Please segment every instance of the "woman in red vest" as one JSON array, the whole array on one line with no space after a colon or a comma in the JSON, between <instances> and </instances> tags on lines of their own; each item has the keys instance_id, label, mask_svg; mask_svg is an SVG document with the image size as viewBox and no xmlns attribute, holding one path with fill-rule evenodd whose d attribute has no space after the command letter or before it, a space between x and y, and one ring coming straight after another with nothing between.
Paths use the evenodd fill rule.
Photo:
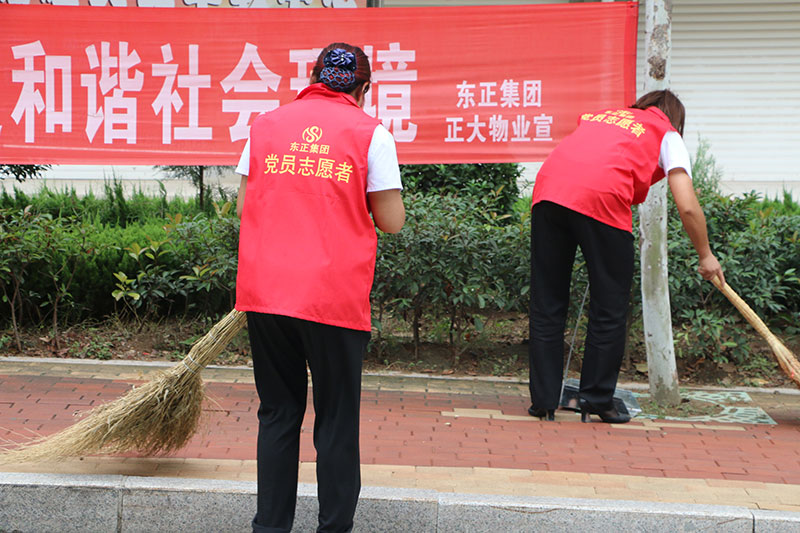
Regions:
<instances>
[{"instance_id":1,"label":"woman in red vest","mask_svg":"<svg viewBox=\"0 0 800 533\"><path fill-rule=\"evenodd\" d=\"M631 108L606 110L582 115L576 130L562 141L546 160L536 178L532 199L531 270L532 294L530 316L530 390L532 403L529 414L552 421L560 400L563 365L563 339L569 299L571 273L577 247L580 247L587 264L590 286L588 325L579 391L579 403L583 422L588 422L591 414L599 415L604 422L623 423L630 420L630 416L618 412L612 402L625 345L626 321L633 271L632 205L643 202L651 186L666 176L684 227L699 257L699 273L707 280L716 275L724 279L720 264L710 249L705 218L692 186L689 156L682 138L685 110L679 99L669 90L660 90L643 95Z\"/></svg>"},{"instance_id":2,"label":"woman in red vest","mask_svg":"<svg viewBox=\"0 0 800 533\"><path fill-rule=\"evenodd\" d=\"M260 401L257 449L258 479L257 513L252 524L254 533L291 531L296 501L300 433L306 405L309 366L313 380L314 425L319 505L319 531L350 531L360 488L359 417L362 362L371 328L369 295L373 279L377 239L375 228L392 233L401 230L405 217L395 144L390 132L362 110L371 75L369 61L361 49L344 43L333 43L322 51L312 71L311 84L292 102L255 118L237 171L242 175L237 207L241 220L237 283L236 308L247 313L255 380Z\"/></svg>"}]
</instances>

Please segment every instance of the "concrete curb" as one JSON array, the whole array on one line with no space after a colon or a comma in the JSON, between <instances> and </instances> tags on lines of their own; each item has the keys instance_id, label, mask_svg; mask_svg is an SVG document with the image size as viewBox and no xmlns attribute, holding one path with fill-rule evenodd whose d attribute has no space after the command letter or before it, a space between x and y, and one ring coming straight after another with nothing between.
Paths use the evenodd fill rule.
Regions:
<instances>
[{"instance_id":1,"label":"concrete curb","mask_svg":"<svg viewBox=\"0 0 800 533\"><path fill-rule=\"evenodd\" d=\"M591 531L595 532L652 531L686 532L691 531L786 533L800 531L800 513L754 510L742 507L583 499L529 498L444 493L428 490L376 487L363 487L355 519L356 531L387 532L475 533L505 531ZM183 532L248 532L256 503L256 486L254 482L121 476L3 473L0 477L0 533L38 533L51 531L84 533ZM316 485L300 484L294 531L314 531L317 524Z\"/></svg>"}]
</instances>

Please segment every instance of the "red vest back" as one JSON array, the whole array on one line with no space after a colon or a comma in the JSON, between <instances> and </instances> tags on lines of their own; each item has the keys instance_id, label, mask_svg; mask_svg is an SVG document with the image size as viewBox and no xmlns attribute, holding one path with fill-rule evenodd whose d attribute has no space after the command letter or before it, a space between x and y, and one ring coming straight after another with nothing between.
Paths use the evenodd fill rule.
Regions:
<instances>
[{"instance_id":1,"label":"red vest back","mask_svg":"<svg viewBox=\"0 0 800 533\"><path fill-rule=\"evenodd\" d=\"M369 296L374 274L377 234L367 206L366 188L368 149L378 120L366 115L351 96L330 90L322 84L313 84L300 93L295 101L255 118L250 131L250 167L241 222L235 309L289 316L346 328L369 331L371 327Z\"/></svg>"},{"instance_id":2,"label":"red vest back","mask_svg":"<svg viewBox=\"0 0 800 533\"><path fill-rule=\"evenodd\" d=\"M549 156L537 175L533 193L533 204L543 201L550 201L586 215L611 226L628 231L632 230L631 206L644 201L651 186L665 176L658 164L662 139L667 132L675 131L665 114L655 106L645 110L633 109L612 109L581 115L577 129L560 143Z\"/></svg>"}]
</instances>

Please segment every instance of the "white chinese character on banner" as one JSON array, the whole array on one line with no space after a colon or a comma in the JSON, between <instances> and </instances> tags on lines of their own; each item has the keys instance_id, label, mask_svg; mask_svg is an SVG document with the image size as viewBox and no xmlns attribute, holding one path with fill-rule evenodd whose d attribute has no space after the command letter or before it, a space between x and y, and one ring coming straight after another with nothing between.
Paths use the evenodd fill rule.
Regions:
<instances>
[{"instance_id":1,"label":"white chinese character on banner","mask_svg":"<svg viewBox=\"0 0 800 533\"><path fill-rule=\"evenodd\" d=\"M183 0L184 4L188 6L195 6L199 8L203 8L211 6L218 6L221 4L221 0Z\"/></svg>"},{"instance_id":2,"label":"white chinese character on banner","mask_svg":"<svg viewBox=\"0 0 800 533\"><path fill-rule=\"evenodd\" d=\"M127 0L88 0L90 6L103 6L110 5L116 7L127 7ZM80 5L77 1L74 5ZM58 0L53 0L54 2Z\"/></svg>"},{"instance_id":3,"label":"white chinese character on banner","mask_svg":"<svg viewBox=\"0 0 800 533\"><path fill-rule=\"evenodd\" d=\"M311 71L316 60L322 49L320 48L310 49L290 50L289 55L290 63L297 63L297 77L290 78L290 89L298 93L304 89L309 85L310 79Z\"/></svg>"},{"instance_id":4,"label":"white chinese character on banner","mask_svg":"<svg viewBox=\"0 0 800 533\"><path fill-rule=\"evenodd\" d=\"M270 91L277 91L281 77L268 69L259 56L257 46L246 42L242 55L233 71L220 83L226 95L232 88L235 93L266 93ZM272 110L279 106L279 99L222 99L222 111L228 113L238 113L237 119L234 125L229 128L231 142L248 138L250 117L254 113L260 113ZM251 66L257 74L258 80L244 80L243 77Z\"/></svg>"},{"instance_id":5,"label":"white chinese character on banner","mask_svg":"<svg viewBox=\"0 0 800 533\"><path fill-rule=\"evenodd\" d=\"M23 84L18 101L12 113L12 117L18 125L23 115L25 119L25 142L34 142L35 128L35 114L45 110L45 132L50 133L55 132L55 126L60 125L63 132L72 132L72 93L71 60L70 56L54 56L46 55L40 41L12 47L14 59L24 59L24 70L12 70L12 81ZM44 55L45 67L43 73L34 69L35 57ZM45 95L43 101L41 92L35 88L35 84L44 82ZM60 110L57 110L57 99L60 90ZM56 71L61 73L60 80L57 79Z\"/></svg>"},{"instance_id":6,"label":"white chinese character on banner","mask_svg":"<svg viewBox=\"0 0 800 533\"><path fill-rule=\"evenodd\" d=\"M136 4L140 7L167 7L171 8L176 7L176 0L137 0Z\"/></svg>"},{"instance_id":7,"label":"white chinese character on banner","mask_svg":"<svg viewBox=\"0 0 800 533\"><path fill-rule=\"evenodd\" d=\"M281 5L287 4L285 5L290 8L295 8L310 7L313 0L277 0L278 4Z\"/></svg>"},{"instance_id":8,"label":"white chinese character on banner","mask_svg":"<svg viewBox=\"0 0 800 533\"><path fill-rule=\"evenodd\" d=\"M489 124L489 134L493 142L508 142L508 129L509 123L508 119L504 119L501 115L494 115L490 117Z\"/></svg>"},{"instance_id":9,"label":"white chinese character on banner","mask_svg":"<svg viewBox=\"0 0 800 533\"><path fill-rule=\"evenodd\" d=\"M119 56L112 56L110 52L110 43L103 41L101 45L101 53L99 58L95 44L85 48L90 70L100 69L100 78L98 83L97 74L81 74L81 86L87 88L87 115L86 135L91 142L102 123L104 130L104 144L110 144L116 139L123 139L129 144L136 144L137 120L137 101L135 97L125 96L125 91L133 92L142 90L144 76L142 72L133 68L141 62L137 52L128 53L128 43L124 41L118 42ZM97 89L103 96L103 107L98 107ZM130 76L131 70L135 72Z\"/></svg>"},{"instance_id":10,"label":"white chinese character on banner","mask_svg":"<svg viewBox=\"0 0 800 533\"><path fill-rule=\"evenodd\" d=\"M534 117L533 121L535 125L535 134L534 141L552 141L551 132L551 126L553 122L553 117L543 114Z\"/></svg>"},{"instance_id":11,"label":"white chinese character on banner","mask_svg":"<svg viewBox=\"0 0 800 533\"><path fill-rule=\"evenodd\" d=\"M501 107L519 107L520 103L519 88L519 82L515 82L514 80L504 80L501 85L500 89L501 93Z\"/></svg>"},{"instance_id":12,"label":"white chinese character on banner","mask_svg":"<svg viewBox=\"0 0 800 533\"><path fill-rule=\"evenodd\" d=\"M354 8L358 7L356 1L357 0L322 0L323 7L342 8Z\"/></svg>"},{"instance_id":13,"label":"white chinese character on banner","mask_svg":"<svg viewBox=\"0 0 800 533\"><path fill-rule=\"evenodd\" d=\"M542 103L542 84L541 80L525 80L523 83L523 107L541 107Z\"/></svg>"},{"instance_id":14,"label":"white chinese character on banner","mask_svg":"<svg viewBox=\"0 0 800 533\"><path fill-rule=\"evenodd\" d=\"M174 138L178 140L208 140L212 138L212 127L199 127L199 88L211 88L211 75L198 75L199 61L198 57L199 45L195 44L189 44L189 74L177 75L178 64L171 64L173 57L170 43L161 47L164 64L153 64L152 69L153 76L164 77L164 82L156 100L152 103L152 107L156 114L162 113L162 142L170 145L172 138L172 108L177 112L183 107L183 101L177 91L173 89L176 79L178 88L188 89L189 97L188 109L189 113L188 127L174 127Z\"/></svg>"},{"instance_id":15,"label":"white chinese character on banner","mask_svg":"<svg viewBox=\"0 0 800 533\"><path fill-rule=\"evenodd\" d=\"M46 55L45 60L45 103L46 133L55 133L55 125L60 125L63 132L72 132L72 73L70 56L54 56ZM61 93L60 111L56 109L58 87L60 87ZM60 83L57 83L56 70L61 72Z\"/></svg>"},{"instance_id":16,"label":"white chinese character on banner","mask_svg":"<svg viewBox=\"0 0 800 533\"><path fill-rule=\"evenodd\" d=\"M389 50L378 50L376 54L380 69L373 69L373 79L378 91L370 91L367 95L364 108L367 113L380 119L398 142L412 142L416 137L417 125L411 122L411 83L398 83L399 82L417 81L417 70L408 69L408 63L415 61L416 54L414 50L401 50L399 42L389 43ZM378 105L372 106L372 92L377 92ZM365 46L364 50L369 58L372 54L372 46ZM409 121L406 126L402 125L404 121Z\"/></svg>"},{"instance_id":17,"label":"white chinese character on banner","mask_svg":"<svg viewBox=\"0 0 800 533\"><path fill-rule=\"evenodd\" d=\"M19 124L21 119L25 118L25 143L32 143L35 139L35 114L43 112L45 104L40 91L36 87L36 83L44 83L44 72L35 70L33 58L44 55L44 50L40 41L11 47L14 59L23 59L24 70L12 70L12 82L22 84L19 97L11 115L15 123Z\"/></svg>"},{"instance_id":18,"label":"white chinese character on banner","mask_svg":"<svg viewBox=\"0 0 800 533\"><path fill-rule=\"evenodd\" d=\"M50 4L60 6L76 6L80 5L80 0L41 0L41 3L46 4ZM30 2L24 2L27 4Z\"/></svg>"},{"instance_id":19,"label":"white chinese character on banner","mask_svg":"<svg viewBox=\"0 0 800 533\"><path fill-rule=\"evenodd\" d=\"M247 8L266 8L270 7L268 4L267 0L229 0L230 4L234 7Z\"/></svg>"},{"instance_id":20,"label":"white chinese character on banner","mask_svg":"<svg viewBox=\"0 0 800 533\"><path fill-rule=\"evenodd\" d=\"M195 44L189 44L189 63L188 74L181 74L177 76L177 84L179 88L188 89L189 97L189 114L188 127L175 127L175 139L180 140L210 140L212 137L212 127L199 127L199 88L211 88L211 76L207 74L203 75L199 75L199 45Z\"/></svg>"},{"instance_id":21,"label":"white chinese character on banner","mask_svg":"<svg viewBox=\"0 0 800 533\"><path fill-rule=\"evenodd\" d=\"M476 113L474 116L473 122L468 122L467 127L472 129L470 136L465 140L468 142L472 142L476 138L481 142L485 142L486 138L482 134L480 128L486 126L485 122L479 122L479 117Z\"/></svg>"},{"instance_id":22,"label":"white chinese character on banner","mask_svg":"<svg viewBox=\"0 0 800 533\"><path fill-rule=\"evenodd\" d=\"M163 64L152 64L152 75L155 77L163 77L164 79L162 86L156 98L151 105L156 115L162 114L162 144L171 144L172 136L172 110L178 111L182 108L183 103L177 91L173 90L178 68L178 64L171 64L173 57L170 44L165 44L161 48Z\"/></svg>"},{"instance_id":23,"label":"white chinese character on banner","mask_svg":"<svg viewBox=\"0 0 800 533\"><path fill-rule=\"evenodd\" d=\"M463 122L463 118L459 117L447 117L446 120L448 124L447 131L447 137L443 140L446 142L464 142L464 138L460 137L459 135L464 128L459 124Z\"/></svg>"},{"instance_id":24,"label":"white chinese character on banner","mask_svg":"<svg viewBox=\"0 0 800 533\"><path fill-rule=\"evenodd\" d=\"M201 45L189 44L189 74L177 75L178 87L182 89L189 89L189 125L175 127L175 140L206 140L211 139L211 128L199 126L200 89L207 89L211 87L211 76L207 74L197 74L200 67L198 53ZM174 107L177 113L183 106L183 101L176 91L171 88L175 82L178 66L169 64L172 60L172 47L166 43L160 50L165 64L153 65L153 76L164 76L164 84L152 106L156 114L162 111L161 122L161 138L165 145L172 142L171 138L172 114L170 106Z\"/></svg>"},{"instance_id":25,"label":"white chinese character on banner","mask_svg":"<svg viewBox=\"0 0 800 533\"><path fill-rule=\"evenodd\" d=\"M458 98L457 107L461 107L465 109L475 106L475 96L474 92L475 88L475 84L469 84L465 79L463 82L457 85L458 93Z\"/></svg>"},{"instance_id":26,"label":"white chinese character on banner","mask_svg":"<svg viewBox=\"0 0 800 533\"><path fill-rule=\"evenodd\" d=\"M518 115L512 125L513 135L511 139L512 142L522 142L531 140L528 134L531 123L524 115Z\"/></svg>"},{"instance_id":27,"label":"white chinese character on banner","mask_svg":"<svg viewBox=\"0 0 800 533\"><path fill-rule=\"evenodd\" d=\"M478 104L479 107L497 107L498 103L495 101L493 99L496 93L495 89L498 83L494 82L482 82L479 84L481 89L480 93L481 97L480 101Z\"/></svg>"}]
</instances>

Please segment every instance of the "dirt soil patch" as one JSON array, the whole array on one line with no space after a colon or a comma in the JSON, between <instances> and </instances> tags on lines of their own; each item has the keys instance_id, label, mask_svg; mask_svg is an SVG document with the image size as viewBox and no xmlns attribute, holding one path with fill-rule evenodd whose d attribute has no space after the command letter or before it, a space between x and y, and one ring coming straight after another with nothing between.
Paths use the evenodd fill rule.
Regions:
<instances>
[{"instance_id":1,"label":"dirt soil patch","mask_svg":"<svg viewBox=\"0 0 800 533\"><path fill-rule=\"evenodd\" d=\"M711 416L718 415L724 410L725 406L703 401L683 397L679 405L672 407L664 407L649 399L645 400L639 399L639 403L643 412L662 418L668 417L681 418L703 416Z\"/></svg>"},{"instance_id":2,"label":"dirt soil patch","mask_svg":"<svg viewBox=\"0 0 800 533\"><path fill-rule=\"evenodd\" d=\"M410 333L398 327L390 334L374 334L363 366L367 372L396 371L449 376L496 376L513 377L524 381L528 380L528 321L525 315L502 315L487 323L482 333L467 332L455 347L435 332L423 331L420 338L426 339L415 346ZM177 361L183 358L193 343L209 330L213 324L210 320L188 319L169 319L158 323L147 323L142 326L110 320L100 323L81 324L60 332L57 344L48 330L25 330L21 336L22 351L18 350L11 329L0 332L0 355L110 360L155 361ZM757 364L737 365L716 362L705 358L677 359L680 386L719 386L794 387L793 383L780 369L765 342L755 339L752 347L757 357ZM621 368L619 381L644 383L648 381L646 359L641 343L632 343ZM249 344L246 331L241 331L214 364L223 365L251 365ZM582 341L579 334L576 353L572 354L569 376L578 378L581 364ZM783 341L797 354L800 349L800 337ZM570 348L565 341L564 353L565 359Z\"/></svg>"}]
</instances>

